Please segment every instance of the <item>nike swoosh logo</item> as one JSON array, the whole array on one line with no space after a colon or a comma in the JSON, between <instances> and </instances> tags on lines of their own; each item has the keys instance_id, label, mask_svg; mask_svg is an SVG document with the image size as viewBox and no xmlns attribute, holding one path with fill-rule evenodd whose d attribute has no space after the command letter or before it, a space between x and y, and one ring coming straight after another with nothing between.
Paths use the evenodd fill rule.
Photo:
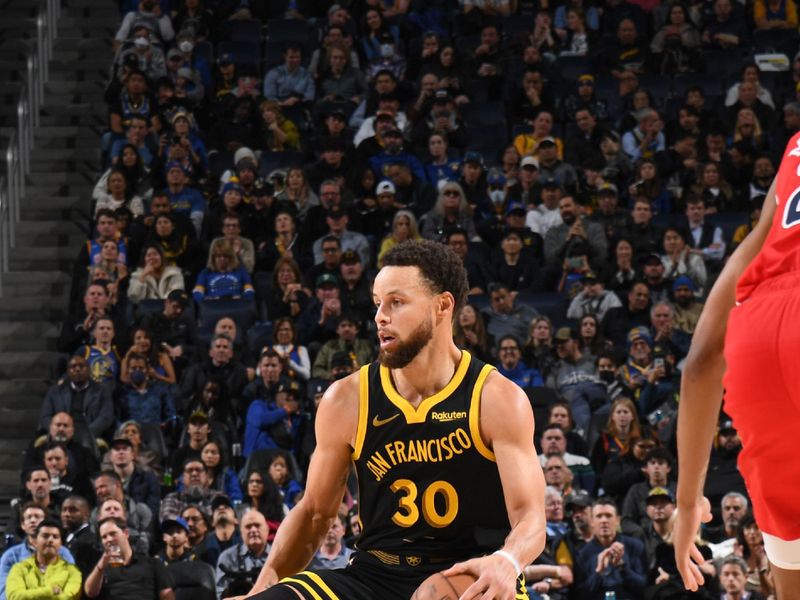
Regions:
<instances>
[{"instance_id":1,"label":"nike swoosh logo","mask_svg":"<svg viewBox=\"0 0 800 600\"><path fill-rule=\"evenodd\" d=\"M400 416L399 413L397 413L388 418L384 419L380 419L376 414L371 424L375 427L379 427L388 423Z\"/></svg>"}]
</instances>

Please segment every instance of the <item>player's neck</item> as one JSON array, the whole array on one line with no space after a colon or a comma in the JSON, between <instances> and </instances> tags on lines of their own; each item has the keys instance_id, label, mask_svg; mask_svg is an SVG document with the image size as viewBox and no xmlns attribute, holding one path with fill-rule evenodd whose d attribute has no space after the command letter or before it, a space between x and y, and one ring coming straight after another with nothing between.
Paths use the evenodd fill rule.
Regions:
<instances>
[{"instance_id":1,"label":"player's neck","mask_svg":"<svg viewBox=\"0 0 800 600\"><path fill-rule=\"evenodd\" d=\"M433 339L417 356L409 365L401 369L392 369L392 378L398 393L416 407L421 401L435 394L444 388L452 379L461 359L461 352L449 338L441 343L434 343Z\"/></svg>"}]
</instances>

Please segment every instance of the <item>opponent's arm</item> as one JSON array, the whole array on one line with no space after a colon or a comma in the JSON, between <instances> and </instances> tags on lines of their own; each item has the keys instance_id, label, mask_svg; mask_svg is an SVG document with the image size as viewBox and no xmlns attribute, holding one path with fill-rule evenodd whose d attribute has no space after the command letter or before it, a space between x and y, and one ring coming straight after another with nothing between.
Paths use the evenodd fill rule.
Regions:
<instances>
[{"instance_id":1,"label":"opponent's arm","mask_svg":"<svg viewBox=\"0 0 800 600\"><path fill-rule=\"evenodd\" d=\"M351 461L352 446L358 422L358 390L359 374L356 373L328 387L318 408L315 425L317 445L310 463L305 494L281 524L264 567L248 596L258 593L276 583L282 578L302 571L310 562L337 514L343 498Z\"/></svg>"},{"instance_id":2,"label":"opponent's arm","mask_svg":"<svg viewBox=\"0 0 800 600\"><path fill-rule=\"evenodd\" d=\"M511 529L501 550L511 556L521 568L532 563L545 546L544 477L534 446L534 419L528 398L519 387L494 370L487 379L481 398L480 426L481 437L494 453L501 481ZM516 581L519 572L505 556L496 554L460 563L443 573L447 575L469 572L479 577L461 596L462 600L500 598L514 598Z\"/></svg>"},{"instance_id":3,"label":"opponent's arm","mask_svg":"<svg viewBox=\"0 0 800 600\"><path fill-rule=\"evenodd\" d=\"M675 551L684 581L689 589L696 589L697 583L702 583L702 577L695 565L689 565L689 557L700 522L709 510L702 494L714 433L723 395L722 378L725 370L724 341L729 313L735 304L735 288L740 276L760 250L770 229L775 209L774 182L765 199L760 220L756 227L731 256L710 293L693 336L692 344L683 369L678 417L678 443L679 475L677 495L679 514L676 528ZM703 563L702 556L691 554L696 563ZM695 577L688 576L690 569Z\"/></svg>"}]
</instances>

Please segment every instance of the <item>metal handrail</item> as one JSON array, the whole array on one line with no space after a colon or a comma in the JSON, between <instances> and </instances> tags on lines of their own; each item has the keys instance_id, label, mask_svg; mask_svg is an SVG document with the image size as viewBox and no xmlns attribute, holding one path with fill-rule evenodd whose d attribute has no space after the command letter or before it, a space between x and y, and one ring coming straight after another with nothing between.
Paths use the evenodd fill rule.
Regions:
<instances>
[{"instance_id":1,"label":"metal handrail","mask_svg":"<svg viewBox=\"0 0 800 600\"><path fill-rule=\"evenodd\" d=\"M49 77L49 62L53 55L53 44L57 31L57 25L61 9L60 0L41 0L36 22L37 33L35 51L27 57L26 66L27 80L23 83L17 108L17 130L12 132L8 145L4 150L7 166L5 175L0 174L0 267L0 296L3 289L3 274L8 272L10 249L16 246L16 225L20 220L20 205L25 193L26 177L30 172L30 157L34 144L34 130L40 123L40 110L44 101L45 83Z\"/></svg>"}]
</instances>

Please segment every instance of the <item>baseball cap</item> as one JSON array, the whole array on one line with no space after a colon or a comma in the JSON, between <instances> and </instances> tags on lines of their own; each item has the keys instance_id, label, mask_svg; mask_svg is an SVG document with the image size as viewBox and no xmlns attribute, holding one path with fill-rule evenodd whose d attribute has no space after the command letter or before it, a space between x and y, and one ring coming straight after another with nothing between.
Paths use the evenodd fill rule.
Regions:
<instances>
[{"instance_id":1,"label":"baseball cap","mask_svg":"<svg viewBox=\"0 0 800 600\"><path fill-rule=\"evenodd\" d=\"M654 253L649 253L644 256L641 261L642 265L653 264L657 263L661 265L661 258L658 254Z\"/></svg>"},{"instance_id":2,"label":"baseball cap","mask_svg":"<svg viewBox=\"0 0 800 600\"><path fill-rule=\"evenodd\" d=\"M135 54L131 52L132 53L125 54L122 59L122 65L131 68L131 67L139 69L138 68L139 63L138 58Z\"/></svg>"},{"instance_id":3,"label":"baseball cap","mask_svg":"<svg viewBox=\"0 0 800 600\"><path fill-rule=\"evenodd\" d=\"M392 112L385 110L381 110L376 113L376 118L375 116L376 121L381 120L388 120L395 121L395 116Z\"/></svg>"},{"instance_id":4,"label":"baseball cap","mask_svg":"<svg viewBox=\"0 0 800 600\"><path fill-rule=\"evenodd\" d=\"M165 172L168 173L173 169L178 169L185 173L185 170L183 166L180 162L176 161L172 161L168 162L165 168Z\"/></svg>"},{"instance_id":5,"label":"baseball cap","mask_svg":"<svg viewBox=\"0 0 800 600\"><path fill-rule=\"evenodd\" d=\"M183 56L182 52L177 48L171 48L167 53L167 57L166 55L167 60L170 60L174 58L182 58Z\"/></svg>"},{"instance_id":6,"label":"baseball cap","mask_svg":"<svg viewBox=\"0 0 800 600\"><path fill-rule=\"evenodd\" d=\"M531 156L527 156L521 159L520 166L521 168L528 167L533 167L538 170L539 166L538 161L535 157Z\"/></svg>"},{"instance_id":7,"label":"baseball cap","mask_svg":"<svg viewBox=\"0 0 800 600\"><path fill-rule=\"evenodd\" d=\"M327 116L330 117L335 117L343 121L346 121L346 115L345 111L340 108L335 108L329 112Z\"/></svg>"},{"instance_id":8,"label":"baseball cap","mask_svg":"<svg viewBox=\"0 0 800 600\"><path fill-rule=\"evenodd\" d=\"M605 195L617 195L618 191L617 187L612 183L605 182L598 189L598 194Z\"/></svg>"},{"instance_id":9,"label":"baseball cap","mask_svg":"<svg viewBox=\"0 0 800 600\"><path fill-rule=\"evenodd\" d=\"M522 203L518 202L510 202L507 207L504 214L507 216L515 212L520 213L526 214L527 212L525 207Z\"/></svg>"},{"instance_id":10,"label":"baseball cap","mask_svg":"<svg viewBox=\"0 0 800 600\"><path fill-rule=\"evenodd\" d=\"M556 145L556 142L554 138L550 136L547 136L540 141L538 146L541 147L543 146Z\"/></svg>"},{"instance_id":11,"label":"baseball cap","mask_svg":"<svg viewBox=\"0 0 800 600\"><path fill-rule=\"evenodd\" d=\"M469 151L464 154L463 162L466 163L479 164L482 168L484 165L484 161L483 157L480 152L476 151Z\"/></svg>"},{"instance_id":12,"label":"baseball cap","mask_svg":"<svg viewBox=\"0 0 800 600\"><path fill-rule=\"evenodd\" d=\"M490 185L505 185L506 181L506 177L500 169L496 168L491 168L487 176L487 183Z\"/></svg>"},{"instance_id":13,"label":"baseball cap","mask_svg":"<svg viewBox=\"0 0 800 600\"><path fill-rule=\"evenodd\" d=\"M295 396L299 396L300 389L298 382L291 380L287 380L289 381L284 381L279 384L276 391L277 393L284 392Z\"/></svg>"},{"instance_id":14,"label":"baseball cap","mask_svg":"<svg viewBox=\"0 0 800 600\"><path fill-rule=\"evenodd\" d=\"M673 494L666 488L660 486L656 486L649 491L646 501L647 505L661 499L666 499L670 502L674 503L675 501Z\"/></svg>"},{"instance_id":15,"label":"baseball cap","mask_svg":"<svg viewBox=\"0 0 800 600\"><path fill-rule=\"evenodd\" d=\"M240 185L234 181L228 181L223 187L221 191L221 195L224 196L227 192L232 191L238 192L239 194L243 193L242 189Z\"/></svg>"},{"instance_id":16,"label":"baseball cap","mask_svg":"<svg viewBox=\"0 0 800 600\"><path fill-rule=\"evenodd\" d=\"M240 147L234 154L234 164L237 165L241 161L245 159L250 159L254 164L256 161L256 156L253 150L248 147Z\"/></svg>"},{"instance_id":17,"label":"baseball cap","mask_svg":"<svg viewBox=\"0 0 800 600\"><path fill-rule=\"evenodd\" d=\"M594 283L598 282L598 280L597 276L594 272L590 271L586 271L581 278L582 283Z\"/></svg>"},{"instance_id":18,"label":"baseball cap","mask_svg":"<svg viewBox=\"0 0 800 600\"><path fill-rule=\"evenodd\" d=\"M173 290L167 295L167 300L178 303L185 307L188 305L189 299L188 293L184 290Z\"/></svg>"},{"instance_id":19,"label":"baseball cap","mask_svg":"<svg viewBox=\"0 0 800 600\"><path fill-rule=\"evenodd\" d=\"M387 194L395 194L396 190L395 185L390 181L385 180L377 184L376 191L376 195Z\"/></svg>"},{"instance_id":20,"label":"baseball cap","mask_svg":"<svg viewBox=\"0 0 800 600\"><path fill-rule=\"evenodd\" d=\"M566 508L572 506L585 508L591 506L593 499L591 495L586 490L577 490L567 495L564 499Z\"/></svg>"},{"instance_id":21,"label":"baseball cap","mask_svg":"<svg viewBox=\"0 0 800 600\"><path fill-rule=\"evenodd\" d=\"M445 89L440 89L435 92L433 102L435 104L443 105L449 103L451 99L450 93Z\"/></svg>"},{"instance_id":22,"label":"baseball cap","mask_svg":"<svg viewBox=\"0 0 800 600\"><path fill-rule=\"evenodd\" d=\"M126 437L119 437L115 437L112 441L110 445L111 449L112 448L117 445L124 445L133 448L133 444L132 444L131 440Z\"/></svg>"},{"instance_id":23,"label":"baseball cap","mask_svg":"<svg viewBox=\"0 0 800 600\"><path fill-rule=\"evenodd\" d=\"M258 180L254 185L254 196L272 196L275 192L274 185L268 181Z\"/></svg>"},{"instance_id":24,"label":"baseball cap","mask_svg":"<svg viewBox=\"0 0 800 600\"><path fill-rule=\"evenodd\" d=\"M651 349L653 346L653 340L647 328L643 326L638 326L630 330L627 337L627 345L629 350L633 343L639 340L642 340L646 342Z\"/></svg>"},{"instance_id":25,"label":"baseball cap","mask_svg":"<svg viewBox=\"0 0 800 600\"><path fill-rule=\"evenodd\" d=\"M719 424L718 431L721 433L725 431L731 431L735 432L737 431L734 425L732 420L728 419L724 419Z\"/></svg>"},{"instance_id":26,"label":"baseball cap","mask_svg":"<svg viewBox=\"0 0 800 600\"><path fill-rule=\"evenodd\" d=\"M231 52L226 52L219 55L217 59L217 64L222 66L232 64L234 63L234 56Z\"/></svg>"},{"instance_id":27,"label":"baseball cap","mask_svg":"<svg viewBox=\"0 0 800 600\"><path fill-rule=\"evenodd\" d=\"M330 273L322 273L316 278L315 283L315 287L318 288L324 285L338 286L338 280L336 276Z\"/></svg>"},{"instance_id":28,"label":"baseball cap","mask_svg":"<svg viewBox=\"0 0 800 600\"><path fill-rule=\"evenodd\" d=\"M188 423L202 423L204 424L209 422L208 414L206 412L201 410L197 410L190 415L188 419Z\"/></svg>"},{"instance_id":29,"label":"baseball cap","mask_svg":"<svg viewBox=\"0 0 800 600\"><path fill-rule=\"evenodd\" d=\"M542 186L546 188L559 188L560 186L558 180L553 177L548 177L542 182Z\"/></svg>"},{"instance_id":30,"label":"baseball cap","mask_svg":"<svg viewBox=\"0 0 800 600\"><path fill-rule=\"evenodd\" d=\"M188 523L181 517L176 517L163 520L160 524L160 529L161 533L165 533L168 529L176 525L180 527L188 533L189 529Z\"/></svg>"},{"instance_id":31,"label":"baseball cap","mask_svg":"<svg viewBox=\"0 0 800 600\"><path fill-rule=\"evenodd\" d=\"M383 137L396 137L400 138L402 137L402 133L399 129L393 128L394 129L389 129L382 134Z\"/></svg>"},{"instance_id":32,"label":"baseball cap","mask_svg":"<svg viewBox=\"0 0 800 600\"><path fill-rule=\"evenodd\" d=\"M182 67L178 69L176 74L178 78L188 79L192 79L192 72L190 68L184 67Z\"/></svg>"},{"instance_id":33,"label":"baseball cap","mask_svg":"<svg viewBox=\"0 0 800 600\"><path fill-rule=\"evenodd\" d=\"M210 504L212 512L218 508L222 506L227 506L233 508L233 504L230 499L227 495L222 494L215 497Z\"/></svg>"},{"instance_id":34,"label":"baseball cap","mask_svg":"<svg viewBox=\"0 0 800 600\"><path fill-rule=\"evenodd\" d=\"M567 341L573 339L573 335L572 330L568 327L560 327L556 332L554 339L556 341Z\"/></svg>"},{"instance_id":35,"label":"baseball cap","mask_svg":"<svg viewBox=\"0 0 800 600\"><path fill-rule=\"evenodd\" d=\"M354 250L347 250L342 254L340 259L340 263L345 264L352 264L358 262L360 263L361 261L360 255Z\"/></svg>"}]
</instances>

